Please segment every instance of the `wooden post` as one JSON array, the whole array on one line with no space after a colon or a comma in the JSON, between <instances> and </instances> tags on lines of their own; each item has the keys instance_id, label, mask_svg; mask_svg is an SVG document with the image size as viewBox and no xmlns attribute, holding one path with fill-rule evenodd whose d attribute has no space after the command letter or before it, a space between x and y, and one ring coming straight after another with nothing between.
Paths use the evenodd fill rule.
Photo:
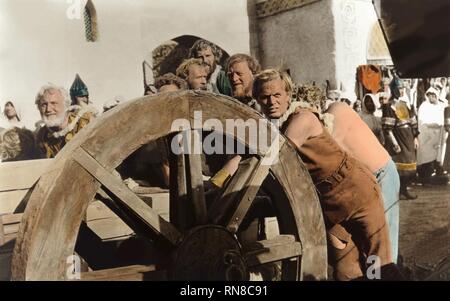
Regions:
<instances>
[{"instance_id":1,"label":"wooden post","mask_svg":"<svg viewBox=\"0 0 450 301\"><path fill-rule=\"evenodd\" d=\"M188 195L192 202L194 214L194 225L202 225L206 223L207 218L207 214L203 183L202 165L201 158L202 149L201 145L201 141L197 130L190 131L191 137L192 146L190 153L186 155L187 167L186 173L188 176Z\"/></svg>"},{"instance_id":2,"label":"wooden post","mask_svg":"<svg viewBox=\"0 0 450 301\"><path fill-rule=\"evenodd\" d=\"M187 194L186 169L185 153L175 154L171 151L169 151L170 183L170 203L169 207L170 215L170 222L176 226L178 230L184 232L190 227L190 223L187 219L191 216L192 208L189 207ZM172 136L168 139L178 139L178 137Z\"/></svg>"}]
</instances>

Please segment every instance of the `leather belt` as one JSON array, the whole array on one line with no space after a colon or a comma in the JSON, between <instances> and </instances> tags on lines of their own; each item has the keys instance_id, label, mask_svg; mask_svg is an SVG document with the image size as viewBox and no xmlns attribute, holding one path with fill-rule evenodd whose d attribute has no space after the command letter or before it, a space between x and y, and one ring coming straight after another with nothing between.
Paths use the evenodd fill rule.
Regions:
<instances>
[{"instance_id":1,"label":"leather belt","mask_svg":"<svg viewBox=\"0 0 450 301\"><path fill-rule=\"evenodd\" d=\"M328 193L330 191L334 188L345 179L346 176L351 169L352 168L348 161L348 157L346 155L335 172L333 172L333 174L326 178L327 179L321 181L316 184L315 184L318 194L321 195Z\"/></svg>"}]
</instances>

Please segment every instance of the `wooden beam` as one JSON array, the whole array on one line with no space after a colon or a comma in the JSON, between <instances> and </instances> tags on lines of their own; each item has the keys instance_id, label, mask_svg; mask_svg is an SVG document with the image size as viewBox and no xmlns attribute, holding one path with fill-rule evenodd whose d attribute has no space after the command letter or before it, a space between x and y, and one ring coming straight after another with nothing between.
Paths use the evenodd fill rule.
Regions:
<instances>
[{"instance_id":1,"label":"wooden beam","mask_svg":"<svg viewBox=\"0 0 450 301\"><path fill-rule=\"evenodd\" d=\"M0 192L0 214L8 214L13 213L24 198L27 195L28 189L22 189L24 190L20 190L4 191Z\"/></svg>"},{"instance_id":2,"label":"wooden beam","mask_svg":"<svg viewBox=\"0 0 450 301\"><path fill-rule=\"evenodd\" d=\"M129 227L107 207L101 201L95 201L88 206L87 224L102 240L123 239L128 237L135 232ZM0 246L16 238L22 218L23 214L5 214L0 216ZM3 236L3 242L1 241Z\"/></svg>"},{"instance_id":3,"label":"wooden beam","mask_svg":"<svg viewBox=\"0 0 450 301\"><path fill-rule=\"evenodd\" d=\"M134 188L131 190L135 193L139 195L154 194L169 193L169 189L162 188L158 187L148 187L138 186Z\"/></svg>"},{"instance_id":4,"label":"wooden beam","mask_svg":"<svg viewBox=\"0 0 450 301\"><path fill-rule=\"evenodd\" d=\"M124 239L134 234L134 231L128 226L118 217L112 217L108 218L100 219L86 222L91 230L95 233L103 240Z\"/></svg>"},{"instance_id":5,"label":"wooden beam","mask_svg":"<svg viewBox=\"0 0 450 301\"><path fill-rule=\"evenodd\" d=\"M147 266L143 265L134 265L123 267L110 269L100 270L83 273L81 273L81 281L132 281L155 280L167 280L165 271L157 271L154 265Z\"/></svg>"},{"instance_id":6,"label":"wooden beam","mask_svg":"<svg viewBox=\"0 0 450 301\"><path fill-rule=\"evenodd\" d=\"M245 255L247 264L250 267L297 257L302 255L301 243L295 240L294 236L290 235L280 235L270 240L258 241L250 245L245 247L246 251Z\"/></svg>"},{"instance_id":7,"label":"wooden beam","mask_svg":"<svg viewBox=\"0 0 450 301\"><path fill-rule=\"evenodd\" d=\"M38 160L30 160L11 162L4 162L0 163L0 191L7 191L28 189L32 187L33 185L46 170L50 167L53 162L53 159L42 159Z\"/></svg>"},{"instance_id":8,"label":"wooden beam","mask_svg":"<svg viewBox=\"0 0 450 301\"><path fill-rule=\"evenodd\" d=\"M147 198L147 203L149 203L153 210L157 213L167 221L171 222L170 217L170 193L168 192L166 193L162 193L142 194L138 194L138 196L144 199L144 202Z\"/></svg>"},{"instance_id":9,"label":"wooden beam","mask_svg":"<svg viewBox=\"0 0 450 301\"><path fill-rule=\"evenodd\" d=\"M2 214L4 215L0 215L0 246L2 246L13 240L17 237L17 235L22 218L23 214Z\"/></svg>"},{"instance_id":10,"label":"wooden beam","mask_svg":"<svg viewBox=\"0 0 450 301\"><path fill-rule=\"evenodd\" d=\"M22 219L23 214L21 213L17 214L10 214L0 215L0 218L3 224L6 225L20 223Z\"/></svg>"},{"instance_id":11,"label":"wooden beam","mask_svg":"<svg viewBox=\"0 0 450 301\"><path fill-rule=\"evenodd\" d=\"M137 196L118 178L110 173L83 149L81 147L73 153L73 159L77 162L106 188L117 197L120 202L136 214L146 226L172 244L175 245L180 237L180 234L176 228L161 217L156 213L142 200Z\"/></svg>"},{"instance_id":12,"label":"wooden beam","mask_svg":"<svg viewBox=\"0 0 450 301\"><path fill-rule=\"evenodd\" d=\"M104 241L106 240L123 239L129 237L135 232L111 210L101 201L93 201L89 206L87 210L87 217L86 222L90 229Z\"/></svg>"}]
</instances>

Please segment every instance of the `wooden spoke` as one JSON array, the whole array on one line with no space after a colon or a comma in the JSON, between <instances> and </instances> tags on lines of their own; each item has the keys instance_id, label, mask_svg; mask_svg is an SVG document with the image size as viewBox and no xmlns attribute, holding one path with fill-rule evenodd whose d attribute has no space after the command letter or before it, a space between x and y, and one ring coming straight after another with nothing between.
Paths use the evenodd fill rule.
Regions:
<instances>
[{"instance_id":1,"label":"wooden spoke","mask_svg":"<svg viewBox=\"0 0 450 301\"><path fill-rule=\"evenodd\" d=\"M279 156L280 147L284 144L284 140L280 140L279 136L275 136L271 145L262 157L256 164L253 161L250 165L255 165L250 175L250 177L246 171L245 176L249 179L245 179L245 185L242 190L241 194L238 198L239 202L226 227L230 232L236 233L250 208L256 195L258 192L262 184L266 178L273 163ZM236 181L240 181L237 178Z\"/></svg>"},{"instance_id":2,"label":"wooden spoke","mask_svg":"<svg viewBox=\"0 0 450 301\"><path fill-rule=\"evenodd\" d=\"M251 157L240 162L239 167L235 174L230 181L223 193L217 198L215 200L208 210L208 220L214 224L224 224L226 219L230 217L229 215L231 208L236 208L236 203L241 195L240 191L241 192L244 187L249 181L251 176L254 172L256 168L259 161L256 157Z\"/></svg>"},{"instance_id":3,"label":"wooden spoke","mask_svg":"<svg viewBox=\"0 0 450 301\"><path fill-rule=\"evenodd\" d=\"M174 154L170 151L169 153L170 181L170 203L169 207L170 215L170 221L181 231L186 231L190 225L189 217L192 216L187 197L188 193L187 188L186 167L185 154Z\"/></svg>"},{"instance_id":4,"label":"wooden spoke","mask_svg":"<svg viewBox=\"0 0 450 301\"><path fill-rule=\"evenodd\" d=\"M246 262L248 267L252 267L264 264L288 259L301 256L302 255L302 251L300 242L296 241L294 236L290 235L280 235L270 240L258 241L245 247L246 254L245 252Z\"/></svg>"},{"instance_id":5,"label":"wooden spoke","mask_svg":"<svg viewBox=\"0 0 450 301\"><path fill-rule=\"evenodd\" d=\"M133 265L124 267L110 269L100 270L83 273L82 272L79 280L84 281L130 281L157 280L161 281L163 280L167 280L166 271L156 270L154 265L144 266L146 265Z\"/></svg>"},{"instance_id":6,"label":"wooden spoke","mask_svg":"<svg viewBox=\"0 0 450 301\"><path fill-rule=\"evenodd\" d=\"M186 155L188 165L186 173L188 176L188 195L192 201L194 217L194 226L206 224L206 205L204 192L202 168L201 153L202 152L201 143L198 131L194 130L190 132L193 146L190 153Z\"/></svg>"},{"instance_id":7,"label":"wooden spoke","mask_svg":"<svg viewBox=\"0 0 450 301\"><path fill-rule=\"evenodd\" d=\"M78 151L73 153L73 158L88 172L108 190L115 196L120 203L135 213L135 216L139 219L154 232L172 244L175 245L180 237L180 234L176 228L161 217L156 213L142 200L137 196L117 177L111 174L83 149L80 147Z\"/></svg>"},{"instance_id":8,"label":"wooden spoke","mask_svg":"<svg viewBox=\"0 0 450 301\"><path fill-rule=\"evenodd\" d=\"M263 165L261 160L259 160L249 179L244 188L240 197L239 198L239 202L226 227L230 232L236 233L239 227L246 215L251 206L254 199L262 184L269 172L270 165Z\"/></svg>"},{"instance_id":9,"label":"wooden spoke","mask_svg":"<svg viewBox=\"0 0 450 301\"><path fill-rule=\"evenodd\" d=\"M190 142L189 150L184 150L185 152L181 154L175 154L171 153L169 162L170 166L170 185L171 189L170 198L170 203L171 221L180 229L184 231L197 225L202 225L206 223L206 206L203 183L201 153L201 143L198 132L194 130L193 131L181 133L183 138L177 142L185 145ZM180 137L175 137L171 139L177 139ZM193 214L186 214L188 212Z\"/></svg>"}]
</instances>

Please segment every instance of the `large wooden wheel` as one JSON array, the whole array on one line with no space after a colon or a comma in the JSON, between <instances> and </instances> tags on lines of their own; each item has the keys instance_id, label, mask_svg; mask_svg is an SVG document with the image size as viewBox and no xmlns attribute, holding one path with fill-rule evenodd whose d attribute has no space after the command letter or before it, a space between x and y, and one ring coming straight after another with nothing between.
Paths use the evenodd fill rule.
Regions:
<instances>
[{"instance_id":1,"label":"large wooden wheel","mask_svg":"<svg viewBox=\"0 0 450 301\"><path fill-rule=\"evenodd\" d=\"M116 206L118 214L133 230L147 237L158 248L170 255L170 262L164 266L170 279L227 279L234 280L247 279L249 268L272 262L282 262L282 279L291 280L326 279L327 270L325 230L320 205L311 179L295 150L281 135L279 145L260 146L254 144L248 136L243 138L226 127L226 119L259 120L258 130L273 130L273 125L255 111L227 97L206 93L185 91L132 100L99 117L77 135L58 155L52 168L42 175L29 200L22 222L14 251L12 263L12 280L65 280L67 270L67 258L73 254L80 226L89 203L99 190L107 194ZM173 120L187 119L193 129L211 131L211 125L203 124L198 128L195 111L201 111L203 120L216 119L221 123L224 133L254 151L254 155L245 157L234 176L207 210L201 171L200 154L172 155L170 163L171 180L170 199L170 222L161 217L137 195L132 192L113 172L120 163L141 146L162 137L167 137L187 128L173 128ZM245 246L235 237L262 187L271 200L273 210L277 217L280 236ZM278 152L278 160L269 165L265 160L274 152ZM190 223L188 229L183 221L188 211ZM191 211L185 210L186 201L193 206Z\"/></svg>"}]
</instances>

